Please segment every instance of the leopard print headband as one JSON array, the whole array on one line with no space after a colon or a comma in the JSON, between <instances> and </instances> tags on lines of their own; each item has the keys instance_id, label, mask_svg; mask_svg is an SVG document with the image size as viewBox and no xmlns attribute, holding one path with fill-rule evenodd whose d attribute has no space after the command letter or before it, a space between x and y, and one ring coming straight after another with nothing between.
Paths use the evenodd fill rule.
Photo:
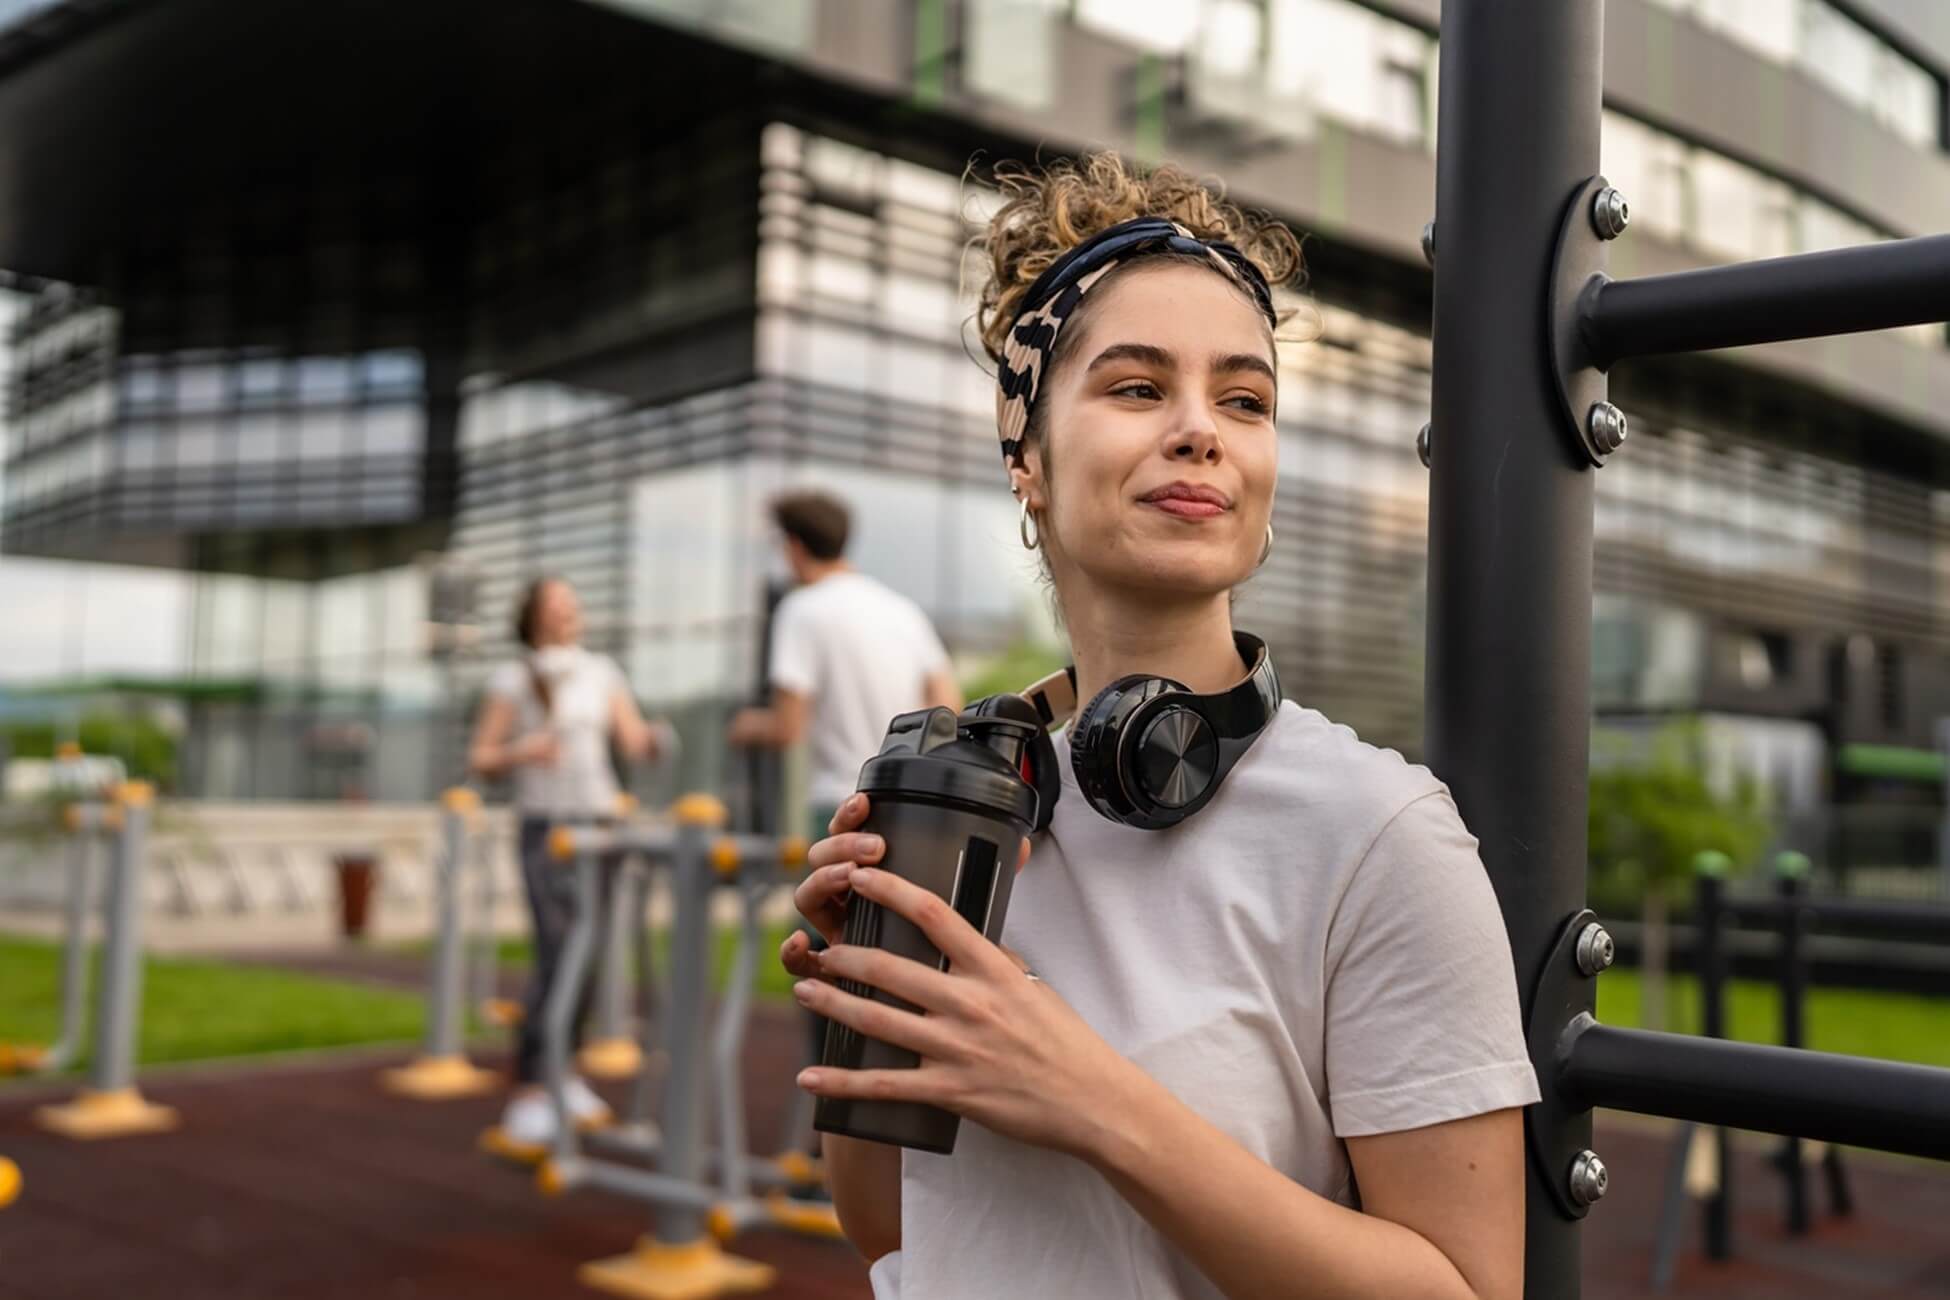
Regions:
<instances>
[{"instance_id":1,"label":"leopard print headband","mask_svg":"<svg viewBox=\"0 0 1950 1300\"><path fill-rule=\"evenodd\" d=\"M1084 295L1118 265L1140 256L1168 252L1207 256L1218 270L1248 291L1271 325L1278 325L1270 288L1258 267L1231 243L1198 239L1187 227L1164 218L1140 217L1108 228L1064 254L1032 283L1004 339L997 375L997 425L1005 467L1021 465L1021 449L1044 372L1053 353L1059 330L1074 314Z\"/></svg>"}]
</instances>

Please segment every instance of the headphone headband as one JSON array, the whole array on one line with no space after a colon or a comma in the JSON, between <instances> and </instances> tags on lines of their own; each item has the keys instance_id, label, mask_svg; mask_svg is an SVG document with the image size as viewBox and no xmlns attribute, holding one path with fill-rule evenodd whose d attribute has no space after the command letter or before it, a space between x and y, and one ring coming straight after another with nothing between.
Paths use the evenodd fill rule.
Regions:
<instances>
[{"instance_id":1,"label":"headphone headband","mask_svg":"<svg viewBox=\"0 0 1950 1300\"><path fill-rule=\"evenodd\" d=\"M1247 633L1234 631L1235 646L1250 669L1239 683L1217 694L1198 694L1173 679L1139 674L1112 682L1078 712L1074 665L1046 677L1020 692L1047 728L1070 719L1071 762L1081 791L1099 813L1122 824L1158 830L1178 824L1211 800L1225 777L1277 714L1282 696L1266 643ZM1038 830L1046 826L1054 796L1046 797ZM1038 785L1060 785L1045 778Z\"/></svg>"}]
</instances>

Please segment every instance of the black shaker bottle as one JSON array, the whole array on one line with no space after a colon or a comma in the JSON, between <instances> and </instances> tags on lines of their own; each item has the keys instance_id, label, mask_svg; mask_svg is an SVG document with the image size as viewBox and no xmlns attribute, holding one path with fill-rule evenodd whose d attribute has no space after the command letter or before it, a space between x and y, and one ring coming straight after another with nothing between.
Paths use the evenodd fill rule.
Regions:
<instances>
[{"instance_id":1,"label":"black shaker bottle","mask_svg":"<svg viewBox=\"0 0 1950 1300\"><path fill-rule=\"evenodd\" d=\"M878 866L936 893L992 941L1000 939L1022 840L1045 823L1058 789L1053 749L1043 723L1022 698L1004 695L977 702L959 716L944 707L900 715L892 723L879 753L863 765L858 789L870 798L869 818L860 829L882 835L887 848ZM816 1103L814 1126L818 1131L949 1155L955 1146L959 1116L922 1103L820 1098ZM880 949L945 969L946 959L915 924L857 894L848 905L843 943ZM836 1021L829 1021L820 1064L850 1069L916 1068L917 1053L874 1040ZM911 1004L856 981L842 980L842 990L906 1010Z\"/></svg>"}]
</instances>

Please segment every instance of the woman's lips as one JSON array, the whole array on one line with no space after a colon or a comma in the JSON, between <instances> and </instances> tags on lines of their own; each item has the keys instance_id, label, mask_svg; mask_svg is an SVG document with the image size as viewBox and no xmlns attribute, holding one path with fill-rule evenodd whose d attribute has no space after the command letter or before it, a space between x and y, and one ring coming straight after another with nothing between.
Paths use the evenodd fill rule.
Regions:
<instances>
[{"instance_id":1,"label":"woman's lips","mask_svg":"<svg viewBox=\"0 0 1950 1300\"><path fill-rule=\"evenodd\" d=\"M1141 502L1146 505L1184 519L1205 519L1225 514L1225 507L1216 503L1172 496Z\"/></svg>"}]
</instances>

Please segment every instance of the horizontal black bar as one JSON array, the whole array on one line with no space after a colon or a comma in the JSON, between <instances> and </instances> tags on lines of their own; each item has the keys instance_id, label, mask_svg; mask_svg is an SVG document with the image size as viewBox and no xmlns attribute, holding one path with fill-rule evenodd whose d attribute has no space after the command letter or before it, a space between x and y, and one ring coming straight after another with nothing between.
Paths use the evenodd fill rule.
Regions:
<instances>
[{"instance_id":1,"label":"horizontal black bar","mask_svg":"<svg viewBox=\"0 0 1950 1300\"><path fill-rule=\"evenodd\" d=\"M1804 897L1796 900L1795 906L1807 914L1818 932L1873 938L1950 944L1950 909L1937 904L1896 902L1869 899ZM1721 905L1726 919L1736 924L1778 929L1787 904L1779 898L1757 899L1725 899Z\"/></svg>"},{"instance_id":2,"label":"horizontal black bar","mask_svg":"<svg viewBox=\"0 0 1950 1300\"><path fill-rule=\"evenodd\" d=\"M1576 1105L1598 1107L1950 1160L1950 1070L1826 1053L1676 1034L1614 1028L1582 1015L1569 1028L1559 1055L1557 1084L1561 1094Z\"/></svg>"},{"instance_id":3,"label":"horizontal black bar","mask_svg":"<svg viewBox=\"0 0 1950 1300\"><path fill-rule=\"evenodd\" d=\"M1579 301L1580 325L1587 344L1600 367L1627 357L1705 350L1850 333L1943 321L1950 315L1950 235L1937 235L1627 280L1604 280Z\"/></svg>"}]
</instances>

